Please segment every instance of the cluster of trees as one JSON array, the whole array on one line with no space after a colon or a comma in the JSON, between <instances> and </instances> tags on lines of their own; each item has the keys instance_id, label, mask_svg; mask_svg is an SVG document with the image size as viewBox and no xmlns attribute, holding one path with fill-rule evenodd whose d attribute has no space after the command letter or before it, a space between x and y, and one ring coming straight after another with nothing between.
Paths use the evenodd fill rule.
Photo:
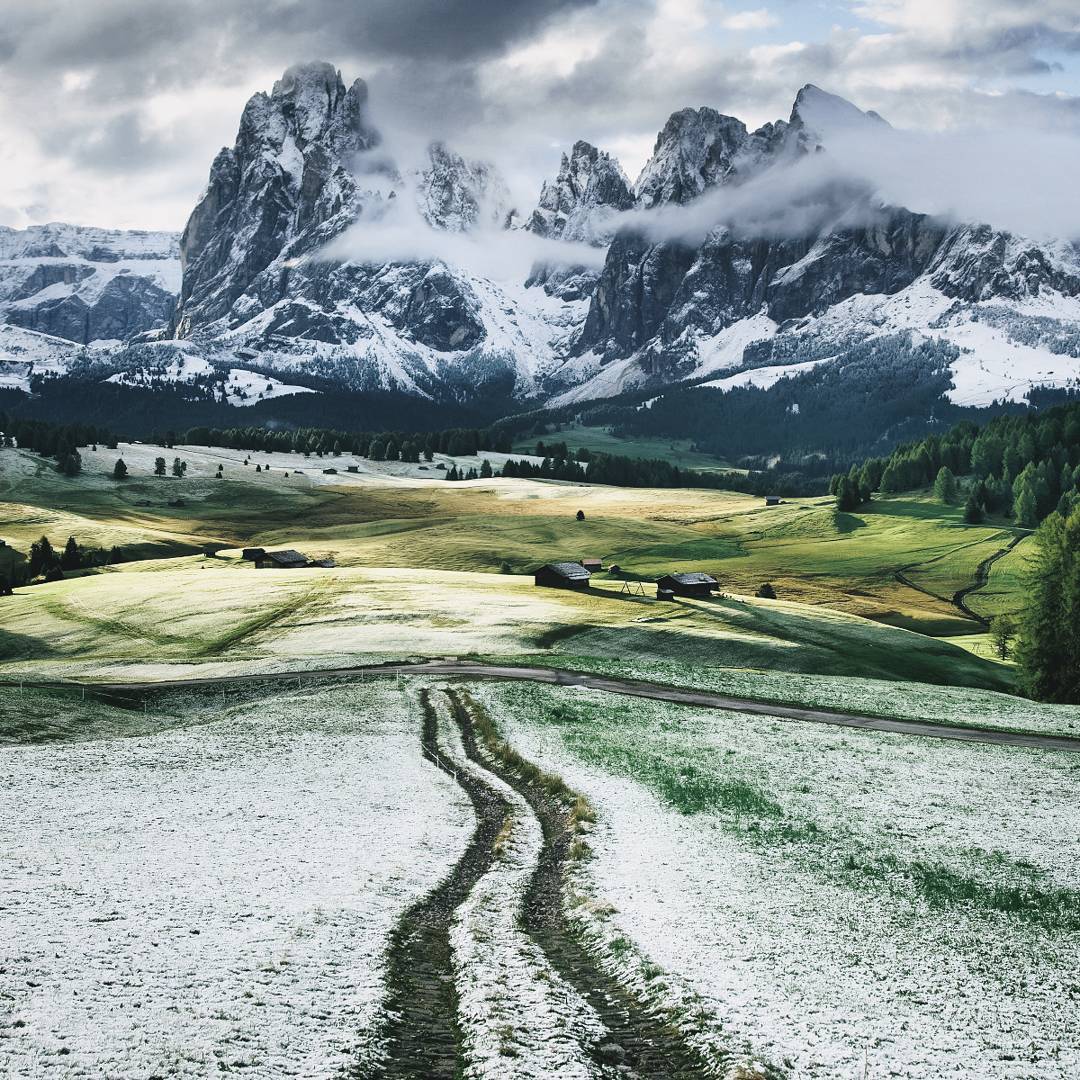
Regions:
<instances>
[{"instance_id":1,"label":"cluster of trees","mask_svg":"<svg viewBox=\"0 0 1080 1080\"><path fill-rule=\"evenodd\" d=\"M9 447L18 446L55 460L57 470L66 476L75 477L82 471L82 459L77 447L101 444L114 448L117 444L115 437L107 430L91 425L61 425L39 420L13 420L0 411L0 446Z\"/></svg>"},{"instance_id":2,"label":"cluster of trees","mask_svg":"<svg viewBox=\"0 0 1080 1080\"><path fill-rule=\"evenodd\" d=\"M1030 696L1045 701L1080 704L1080 508L1074 508L1067 513L1052 511L1035 534L1036 556L1028 582L1028 603L1021 619L1016 655L1021 685Z\"/></svg>"},{"instance_id":3,"label":"cluster of trees","mask_svg":"<svg viewBox=\"0 0 1080 1080\"><path fill-rule=\"evenodd\" d=\"M475 467L471 467L467 470L459 469L456 463L448 470L444 478L451 481L463 480L486 479L493 476L493 471L489 461L485 458L482 462L479 472Z\"/></svg>"},{"instance_id":4,"label":"cluster of trees","mask_svg":"<svg viewBox=\"0 0 1080 1080\"><path fill-rule=\"evenodd\" d=\"M173 477L181 478L186 474L187 468L187 462L178 457L174 457L171 470ZM165 476L167 467L166 457L161 456L155 457L154 475L159 476ZM122 459L117 464L122 464ZM124 473L126 474L126 465Z\"/></svg>"},{"instance_id":5,"label":"cluster of trees","mask_svg":"<svg viewBox=\"0 0 1080 1080\"><path fill-rule=\"evenodd\" d=\"M9 575L0 573L0 595L9 595L14 586L27 584L36 580L53 581L62 580L67 572L121 562L125 558L119 549L86 548L79 544L74 536L70 535L62 549L57 550L46 535L31 543L25 562L13 564Z\"/></svg>"},{"instance_id":6,"label":"cluster of trees","mask_svg":"<svg viewBox=\"0 0 1080 1080\"><path fill-rule=\"evenodd\" d=\"M665 392L644 409L633 403L597 407L590 422L608 423L619 434L691 438L700 450L733 460L743 455L797 455L824 454L826 458L847 459L926 431L932 417L954 423L977 412L952 405L944 395L951 388L950 363L959 354L953 345L937 341L914 342L907 333L852 344L835 360L780 380L767 388L747 386L724 390L694 385ZM799 338L797 354L774 355L780 340L756 357L749 348L745 358L756 366L817 359L813 343ZM836 342L825 342L817 353L834 358L838 350ZM824 472L834 471L838 460L833 460Z\"/></svg>"},{"instance_id":7,"label":"cluster of trees","mask_svg":"<svg viewBox=\"0 0 1080 1080\"><path fill-rule=\"evenodd\" d=\"M509 452L511 445L509 433L475 428L454 428L429 432L385 431L374 433L356 433L324 428L270 429L252 426L226 429L199 427L189 428L178 441L191 444L270 452L313 454L317 456L339 455L345 453L377 460L419 461L422 455L429 462L436 453L452 456L472 456L485 451Z\"/></svg>"},{"instance_id":8,"label":"cluster of trees","mask_svg":"<svg viewBox=\"0 0 1080 1080\"><path fill-rule=\"evenodd\" d=\"M1080 403L1071 403L1039 412L997 417L981 429L970 423L961 423L942 436L936 435L897 447L888 458L868 460L857 473L870 477L879 472L879 481L870 488L891 494L933 485L935 496L944 503L965 502L965 520L976 524L988 514L1009 516L1019 525L1032 529L1056 510L1066 515L1080 502ZM958 477L968 477L966 485Z\"/></svg>"},{"instance_id":9,"label":"cluster of trees","mask_svg":"<svg viewBox=\"0 0 1080 1080\"><path fill-rule=\"evenodd\" d=\"M503 477L551 479L584 482L591 479L583 465L566 456L550 457L545 456L539 465L524 459L518 460L510 459L506 461L501 471Z\"/></svg>"}]
</instances>

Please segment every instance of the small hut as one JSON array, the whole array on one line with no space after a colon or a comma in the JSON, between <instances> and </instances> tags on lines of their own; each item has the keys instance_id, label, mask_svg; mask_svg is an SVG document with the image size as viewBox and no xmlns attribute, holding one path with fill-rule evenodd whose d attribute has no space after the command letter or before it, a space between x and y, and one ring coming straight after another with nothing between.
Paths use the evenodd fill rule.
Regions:
<instances>
[{"instance_id":1,"label":"small hut","mask_svg":"<svg viewBox=\"0 0 1080 1080\"><path fill-rule=\"evenodd\" d=\"M293 569L307 567L309 559L301 553L293 549L284 549L286 550L265 552L261 558L256 561L257 568Z\"/></svg>"},{"instance_id":2,"label":"small hut","mask_svg":"<svg viewBox=\"0 0 1080 1080\"><path fill-rule=\"evenodd\" d=\"M657 581L658 593L659 598L661 592L669 592L673 595L688 597L707 597L718 588L718 583L715 578L702 572L675 572L664 576Z\"/></svg>"},{"instance_id":3,"label":"small hut","mask_svg":"<svg viewBox=\"0 0 1080 1080\"><path fill-rule=\"evenodd\" d=\"M246 548L242 549L242 560L249 561L255 562L263 558L266 554L265 549L260 547L254 547L252 548Z\"/></svg>"},{"instance_id":4,"label":"small hut","mask_svg":"<svg viewBox=\"0 0 1080 1080\"><path fill-rule=\"evenodd\" d=\"M576 589L589 589L590 572L579 563L571 562L546 563L534 573L535 586Z\"/></svg>"},{"instance_id":5,"label":"small hut","mask_svg":"<svg viewBox=\"0 0 1080 1080\"><path fill-rule=\"evenodd\" d=\"M781 505L784 501L780 496L765 496L765 503L766 507L769 507Z\"/></svg>"},{"instance_id":6,"label":"small hut","mask_svg":"<svg viewBox=\"0 0 1080 1080\"><path fill-rule=\"evenodd\" d=\"M592 574L602 572L603 568L602 560L598 558L581 558L580 565Z\"/></svg>"}]
</instances>

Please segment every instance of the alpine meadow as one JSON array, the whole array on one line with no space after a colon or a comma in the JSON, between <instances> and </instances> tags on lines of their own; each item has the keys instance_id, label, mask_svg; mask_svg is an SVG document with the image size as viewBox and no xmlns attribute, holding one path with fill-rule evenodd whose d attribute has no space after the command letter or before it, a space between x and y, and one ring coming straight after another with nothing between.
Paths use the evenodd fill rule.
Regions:
<instances>
[{"instance_id":1,"label":"alpine meadow","mask_svg":"<svg viewBox=\"0 0 1080 1080\"><path fill-rule=\"evenodd\" d=\"M0 744L0 1075L25 1080L198 1080L229 1073L261 1080L1073 1080L1080 1075L1080 348L1080 12L1071 0L860 0L748 7L739 0L312 0L302 3L0 1Z\"/></svg>"}]
</instances>

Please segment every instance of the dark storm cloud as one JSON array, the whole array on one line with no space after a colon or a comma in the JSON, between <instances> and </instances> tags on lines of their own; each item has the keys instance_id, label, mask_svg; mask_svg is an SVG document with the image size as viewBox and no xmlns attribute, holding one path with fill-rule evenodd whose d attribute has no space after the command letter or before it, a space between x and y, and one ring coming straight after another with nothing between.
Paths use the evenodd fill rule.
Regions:
<instances>
[{"instance_id":1,"label":"dark storm cloud","mask_svg":"<svg viewBox=\"0 0 1080 1080\"><path fill-rule=\"evenodd\" d=\"M848 0L858 19L839 29L829 15L809 24L800 0L0 0L0 162L8 146L8 184L0 176L0 203L30 207L38 178L48 176L53 217L98 216L114 204L114 186L136 173L139 182L125 185L124 213L136 219L144 204L155 209L146 224L178 228L197 194L216 149L233 139L244 101L297 61L326 60L338 66L347 82L362 76L370 85L373 120L397 153L436 137L500 164L527 210L564 149L581 137L620 154L634 175L671 111L707 104L755 125L787 115L798 86L813 81L907 126L1007 122L1076 130L1075 98L1017 88L1011 82L1044 79L1080 53L1080 19L1075 0ZM726 30L729 16L765 5L772 31L739 35Z\"/></svg>"}]
</instances>

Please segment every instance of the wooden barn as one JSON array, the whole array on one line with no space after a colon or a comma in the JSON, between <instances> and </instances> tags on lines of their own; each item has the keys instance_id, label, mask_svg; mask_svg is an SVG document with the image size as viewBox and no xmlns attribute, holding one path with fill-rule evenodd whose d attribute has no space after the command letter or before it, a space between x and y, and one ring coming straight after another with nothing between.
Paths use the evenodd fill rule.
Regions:
<instances>
[{"instance_id":1,"label":"wooden barn","mask_svg":"<svg viewBox=\"0 0 1080 1080\"><path fill-rule=\"evenodd\" d=\"M246 561L257 561L263 558L266 554L265 549L260 547L244 548L242 551L242 559Z\"/></svg>"},{"instance_id":2,"label":"wooden barn","mask_svg":"<svg viewBox=\"0 0 1080 1080\"><path fill-rule=\"evenodd\" d=\"M590 572L590 574L602 572L603 568L602 560L598 558L582 558L580 561L581 566Z\"/></svg>"},{"instance_id":3,"label":"wooden barn","mask_svg":"<svg viewBox=\"0 0 1080 1080\"><path fill-rule=\"evenodd\" d=\"M664 576L657 581L658 597L663 593L687 597L695 597L708 596L719 587L715 578L702 572L675 572Z\"/></svg>"},{"instance_id":4,"label":"wooden barn","mask_svg":"<svg viewBox=\"0 0 1080 1080\"><path fill-rule=\"evenodd\" d=\"M536 571L534 577L536 586L576 589L589 589L590 572L579 563L571 562L547 563Z\"/></svg>"},{"instance_id":5,"label":"wooden barn","mask_svg":"<svg viewBox=\"0 0 1080 1080\"><path fill-rule=\"evenodd\" d=\"M784 500L778 496L765 496L765 503L766 507L777 506L783 504Z\"/></svg>"},{"instance_id":6,"label":"wooden barn","mask_svg":"<svg viewBox=\"0 0 1080 1080\"><path fill-rule=\"evenodd\" d=\"M309 560L301 553L292 549L264 552L263 556L256 561L256 567L261 568L292 569L307 567Z\"/></svg>"}]
</instances>

